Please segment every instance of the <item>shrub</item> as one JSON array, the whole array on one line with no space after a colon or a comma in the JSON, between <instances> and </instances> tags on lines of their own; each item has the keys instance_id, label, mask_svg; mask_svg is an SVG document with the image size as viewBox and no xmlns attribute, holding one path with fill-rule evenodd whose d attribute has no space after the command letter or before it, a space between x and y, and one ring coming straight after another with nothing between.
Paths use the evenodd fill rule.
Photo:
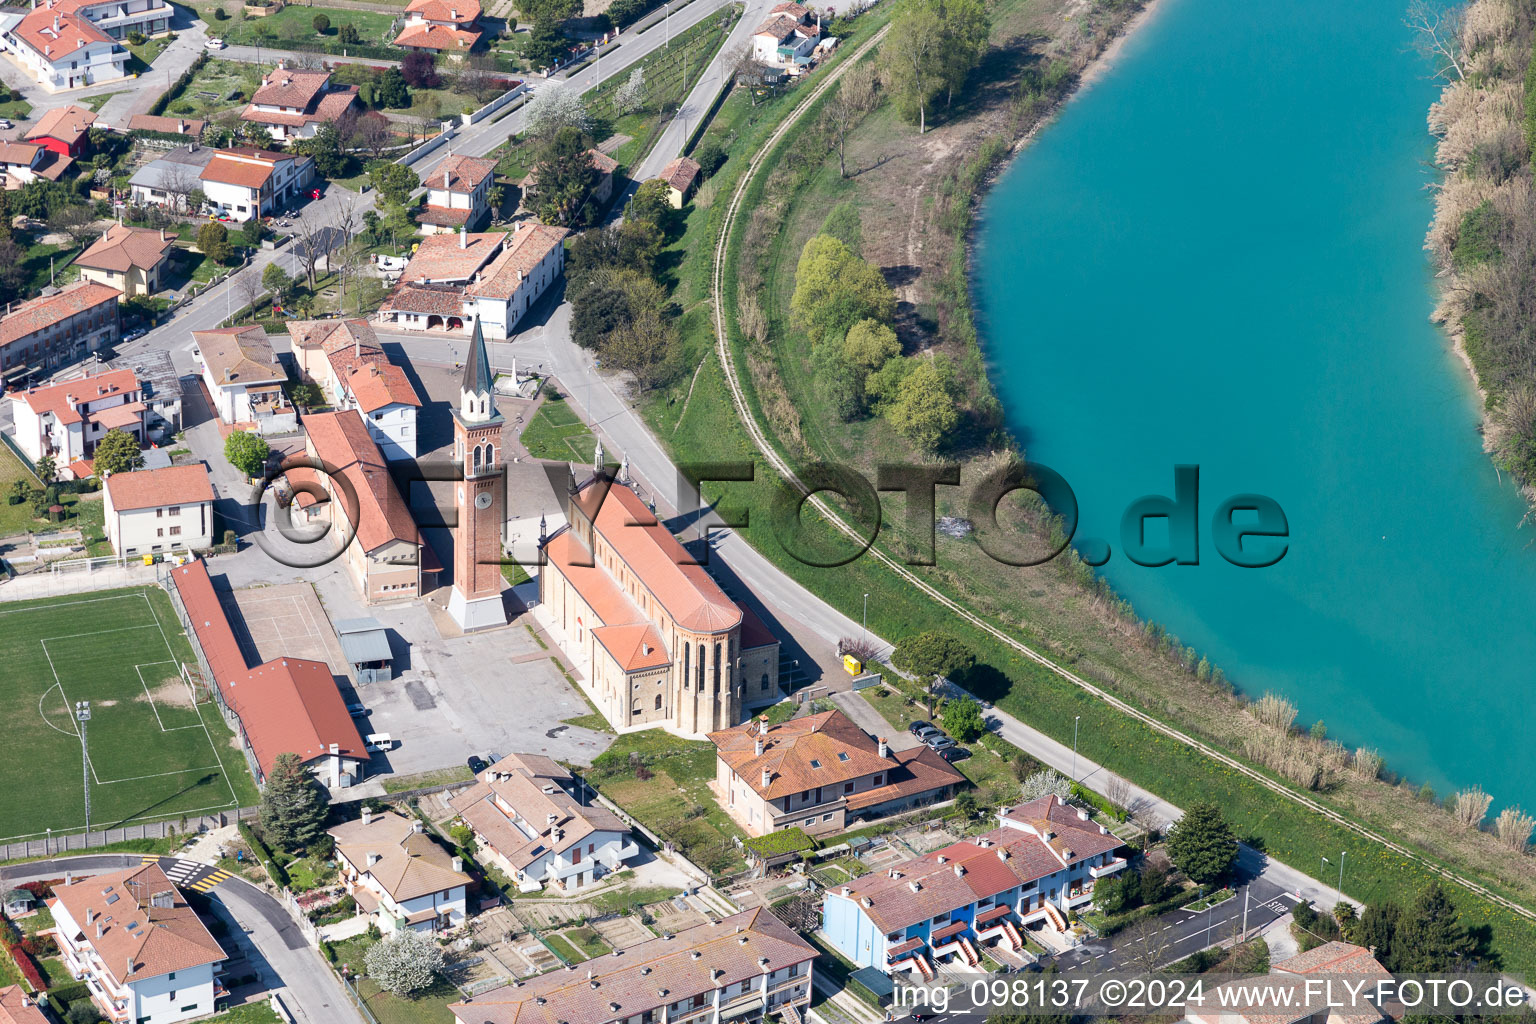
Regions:
<instances>
[{"instance_id":1,"label":"shrub","mask_svg":"<svg viewBox=\"0 0 1536 1024\"><path fill-rule=\"evenodd\" d=\"M147 37L142 31L130 31L127 35L127 40L130 44L135 46L142 45L147 41Z\"/></svg>"},{"instance_id":2,"label":"shrub","mask_svg":"<svg viewBox=\"0 0 1536 1024\"><path fill-rule=\"evenodd\" d=\"M717 142L711 141L703 144L693 153L693 158L700 166L705 176L712 176L723 164L727 158L725 153Z\"/></svg>"},{"instance_id":3,"label":"shrub","mask_svg":"<svg viewBox=\"0 0 1536 1024\"><path fill-rule=\"evenodd\" d=\"M331 23L329 18L325 14L321 13L315 15L312 20L312 25L316 33L320 35L325 35L331 29Z\"/></svg>"},{"instance_id":4,"label":"shrub","mask_svg":"<svg viewBox=\"0 0 1536 1024\"><path fill-rule=\"evenodd\" d=\"M46 991L47 983L36 961L23 947L20 943L10 945L10 955L26 980L35 991Z\"/></svg>"},{"instance_id":5,"label":"shrub","mask_svg":"<svg viewBox=\"0 0 1536 1024\"><path fill-rule=\"evenodd\" d=\"M222 6L218 6L214 8L213 15L216 20L220 21L227 20L229 16Z\"/></svg>"}]
</instances>

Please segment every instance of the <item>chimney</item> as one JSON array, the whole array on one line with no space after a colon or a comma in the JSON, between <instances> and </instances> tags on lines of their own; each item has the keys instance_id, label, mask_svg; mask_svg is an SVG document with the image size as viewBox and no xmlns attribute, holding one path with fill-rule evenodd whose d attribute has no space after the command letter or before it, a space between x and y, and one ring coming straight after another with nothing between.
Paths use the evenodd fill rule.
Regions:
<instances>
[{"instance_id":1,"label":"chimney","mask_svg":"<svg viewBox=\"0 0 1536 1024\"><path fill-rule=\"evenodd\" d=\"M997 851L997 855L1000 861L1006 861L1009 857L1008 850L1004 847L999 847Z\"/></svg>"},{"instance_id":2,"label":"chimney","mask_svg":"<svg viewBox=\"0 0 1536 1024\"><path fill-rule=\"evenodd\" d=\"M936 859L938 864L943 864L947 863L948 858L942 854L939 854Z\"/></svg>"},{"instance_id":3,"label":"chimney","mask_svg":"<svg viewBox=\"0 0 1536 1024\"><path fill-rule=\"evenodd\" d=\"M954 873L957 878L961 877L967 872L963 865L957 863L954 866Z\"/></svg>"},{"instance_id":4,"label":"chimney","mask_svg":"<svg viewBox=\"0 0 1536 1024\"><path fill-rule=\"evenodd\" d=\"M96 938L99 940L103 938L104 932L104 926L98 921L95 927Z\"/></svg>"},{"instance_id":5,"label":"chimney","mask_svg":"<svg viewBox=\"0 0 1536 1024\"><path fill-rule=\"evenodd\" d=\"M860 902L863 907L868 908L872 907L872 901L868 896L862 898Z\"/></svg>"},{"instance_id":6,"label":"chimney","mask_svg":"<svg viewBox=\"0 0 1536 1024\"><path fill-rule=\"evenodd\" d=\"M72 870L66 872L65 881L66 886L73 884L73 875Z\"/></svg>"},{"instance_id":7,"label":"chimney","mask_svg":"<svg viewBox=\"0 0 1536 1024\"><path fill-rule=\"evenodd\" d=\"M760 735L755 739L755 756L762 756L764 752L764 742Z\"/></svg>"},{"instance_id":8,"label":"chimney","mask_svg":"<svg viewBox=\"0 0 1536 1024\"><path fill-rule=\"evenodd\" d=\"M85 922L88 926L94 919L95 915L94 909L87 907L85 911Z\"/></svg>"},{"instance_id":9,"label":"chimney","mask_svg":"<svg viewBox=\"0 0 1536 1024\"><path fill-rule=\"evenodd\" d=\"M551 812L546 815L546 824L553 825L558 819L558 814Z\"/></svg>"},{"instance_id":10,"label":"chimney","mask_svg":"<svg viewBox=\"0 0 1536 1024\"><path fill-rule=\"evenodd\" d=\"M452 860L452 870L456 873L463 873L463 861L462 857L456 856Z\"/></svg>"},{"instance_id":11,"label":"chimney","mask_svg":"<svg viewBox=\"0 0 1536 1024\"><path fill-rule=\"evenodd\" d=\"M889 749L887 739L882 736L878 742L878 756L883 759L889 757Z\"/></svg>"},{"instance_id":12,"label":"chimney","mask_svg":"<svg viewBox=\"0 0 1536 1024\"><path fill-rule=\"evenodd\" d=\"M909 882L909 889L914 893L921 891L921 884L914 880Z\"/></svg>"},{"instance_id":13,"label":"chimney","mask_svg":"<svg viewBox=\"0 0 1536 1024\"><path fill-rule=\"evenodd\" d=\"M766 788L771 784L772 778L772 771L766 768L762 770L762 786Z\"/></svg>"},{"instance_id":14,"label":"chimney","mask_svg":"<svg viewBox=\"0 0 1536 1024\"><path fill-rule=\"evenodd\" d=\"M414 834L422 834L424 831L424 824L418 819L412 822L412 830Z\"/></svg>"},{"instance_id":15,"label":"chimney","mask_svg":"<svg viewBox=\"0 0 1536 1024\"><path fill-rule=\"evenodd\" d=\"M361 813L361 820L363 825L366 826L371 823L372 813L371 808L364 806Z\"/></svg>"},{"instance_id":16,"label":"chimney","mask_svg":"<svg viewBox=\"0 0 1536 1024\"><path fill-rule=\"evenodd\" d=\"M693 949L690 954L692 959L696 960L700 959L702 955L701 950Z\"/></svg>"},{"instance_id":17,"label":"chimney","mask_svg":"<svg viewBox=\"0 0 1536 1024\"><path fill-rule=\"evenodd\" d=\"M847 897L851 896L851 887L844 885L841 889L841 894L843 897Z\"/></svg>"},{"instance_id":18,"label":"chimney","mask_svg":"<svg viewBox=\"0 0 1536 1024\"><path fill-rule=\"evenodd\" d=\"M163 243L165 240L165 233L163 227L160 231L160 239Z\"/></svg>"},{"instance_id":19,"label":"chimney","mask_svg":"<svg viewBox=\"0 0 1536 1024\"><path fill-rule=\"evenodd\" d=\"M376 864L381 858L380 854L373 852L369 852L366 856L366 867L370 868Z\"/></svg>"},{"instance_id":20,"label":"chimney","mask_svg":"<svg viewBox=\"0 0 1536 1024\"><path fill-rule=\"evenodd\" d=\"M450 174L449 169L445 166L443 170L443 187L446 191L450 186Z\"/></svg>"},{"instance_id":21,"label":"chimney","mask_svg":"<svg viewBox=\"0 0 1536 1024\"><path fill-rule=\"evenodd\" d=\"M460 237L459 246L461 250L467 248L467 230L465 225L461 225L460 230Z\"/></svg>"}]
</instances>

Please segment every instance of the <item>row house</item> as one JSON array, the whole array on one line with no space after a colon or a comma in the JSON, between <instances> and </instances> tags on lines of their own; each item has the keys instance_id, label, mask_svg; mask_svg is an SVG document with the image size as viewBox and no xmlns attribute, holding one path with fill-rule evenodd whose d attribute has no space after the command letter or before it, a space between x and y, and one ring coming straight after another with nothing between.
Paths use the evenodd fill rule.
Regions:
<instances>
[{"instance_id":1,"label":"row house","mask_svg":"<svg viewBox=\"0 0 1536 1024\"><path fill-rule=\"evenodd\" d=\"M490 766L477 775L477 783L450 799L450 805L475 834L478 848L526 893L540 890L548 883L563 892L578 891L614 871L639 853L630 828L602 804L591 804L574 794L583 783L553 760L537 754L511 754Z\"/></svg>"},{"instance_id":2,"label":"row house","mask_svg":"<svg viewBox=\"0 0 1536 1024\"><path fill-rule=\"evenodd\" d=\"M463 870L462 858L452 855L427 834L421 821L393 811L374 813L365 806L359 819L330 829L342 881L362 912L370 916L384 934L407 930L432 933L462 926L466 918L466 887L473 881Z\"/></svg>"},{"instance_id":3,"label":"row house","mask_svg":"<svg viewBox=\"0 0 1536 1024\"><path fill-rule=\"evenodd\" d=\"M75 479L90 475L89 467L78 465L93 456L96 444L109 429L122 430L144 443L145 404L142 384L133 370L119 369L13 393L9 396L12 415L12 436L17 445L34 463L46 455L55 461L62 479Z\"/></svg>"},{"instance_id":4,"label":"row house","mask_svg":"<svg viewBox=\"0 0 1536 1024\"><path fill-rule=\"evenodd\" d=\"M293 321L289 326L292 347L302 375L317 384L338 410L358 409L372 437L387 460L417 457L418 413L423 403L404 370L391 362L379 344L373 328L365 319Z\"/></svg>"},{"instance_id":5,"label":"row house","mask_svg":"<svg viewBox=\"0 0 1536 1024\"><path fill-rule=\"evenodd\" d=\"M1091 901L1094 881L1124 869L1127 861L1115 853L1124 843L1083 812L1050 795L1020 806L999 810L999 829L890 866L885 872L866 876L824 893L822 931L833 948L855 964L891 973L914 972L931 981L934 961L949 957L973 968L979 964L978 944L1001 943L1016 951L1023 947L1021 930L1036 924L1066 932L1067 914Z\"/></svg>"},{"instance_id":6,"label":"row house","mask_svg":"<svg viewBox=\"0 0 1536 1024\"><path fill-rule=\"evenodd\" d=\"M8 381L48 375L118 342L120 334L118 305L122 294L116 289L83 280L54 294L22 302L0 318L0 375Z\"/></svg>"},{"instance_id":7,"label":"row house","mask_svg":"<svg viewBox=\"0 0 1536 1024\"><path fill-rule=\"evenodd\" d=\"M303 189L315 178L315 167L313 157L242 147L218 150L199 173L198 178L209 209L222 217L241 222L270 215L300 198Z\"/></svg>"}]
</instances>

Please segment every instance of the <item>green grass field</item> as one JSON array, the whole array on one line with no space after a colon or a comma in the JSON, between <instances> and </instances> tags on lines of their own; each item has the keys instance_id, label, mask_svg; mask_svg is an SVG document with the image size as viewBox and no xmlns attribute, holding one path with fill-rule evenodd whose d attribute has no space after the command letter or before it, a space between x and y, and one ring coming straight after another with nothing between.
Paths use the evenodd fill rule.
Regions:
<instances>
[{"instance_id":1,"label":"green grass field","mask_svg":"<svg viewBox=\"0 0 1536 1024\"><path fill-rule=\"evenodd\" d=\"M80 830L84 823L81 742L71 710L77 701L91 701L92 718L88 728L92 828L110 827L137 820L169 819L252 804L257 797L243 757L213 702L196 703L178 671L181 663L193 663L192 651L165 594L156 587L79 595L0 606L0 718L5 724L5 757L0 760L0 791L11 795L0 803L0 839Z\"/></svg>"},{"instance_id":2,"label":"green grass field","mask_svg":"<svg viewBox=\"0 0 1536 1024\"><path fill-rule=\"evenodd\" d=\"M595 445L595 438L563 398L551 392L524 428L520 438L532 457L543 459L583 462L590 459Z\"/></svg>"}]
</instances>

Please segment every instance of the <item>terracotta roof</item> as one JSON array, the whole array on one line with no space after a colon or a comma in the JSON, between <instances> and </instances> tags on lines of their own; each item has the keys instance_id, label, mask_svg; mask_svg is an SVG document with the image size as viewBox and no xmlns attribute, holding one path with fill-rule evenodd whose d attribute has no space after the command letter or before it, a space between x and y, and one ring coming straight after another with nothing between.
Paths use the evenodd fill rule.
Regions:
<instances>
[{"instance_id":1,"label":"terracotta roof","mask_svg":"<svg viewBox=\"0 0 1536 1024\"><path fill-rule=\"evenodd\" d=\"M631 672L670 665L670 658L660 632L649 623L627 624L603 626L592 628L592 634L613 657L622 671Z\"/></svg>"},{"instance_id":2,"label":"terracotta roof","mask_svg":"<svg viewBox=\"0 0 1536 1024\"><path fill-rule=\"evenodd\" d=\"M807 6L791 1L777 4L771 9L770 14L786 14L799 20L803 20L811 16L813 10Z\"/></svg>"},{"instance_id":3,"label":"terracotta roof","mask_svg":"<svg viewBox=\"0 0 1536 1024\"><path fill-rule=\"evenodd\" d=\"M406 503L396 489L383 457L356 409L342 412L311 414L304 419L309 445L317 457L333 467L350 483L356 495L356 512L360 521L354 523L357 539L366 553L395 541L420 543L417 528ZM340 501L346 516L352 517L351 502L341 493L332 498Z\"/></svg>"},{"instance_id":4,"label":"terracotta roof","mask_svg":"<svg viewBox=\"0 0 1536 1024\"><path fill-rule=\"evenodd\" d=\"M51 296L38 298L25 303L0 321L0 346L12 342L106 303L116 304L121 295L120 291L92 282L80 282Z\"/></svg>"},{"instance_id":5,"label":"terracotta roof","mask_svg":"<svg viewBox=\"0 0 1536 1024\"><path fill-rule=\"evenodd\" d=\"M328 354L358 344L377 347L377 337L371 325L364 318L291 321L288 326L292 345L301 348L318 348Z\"/></svg>"},{"instance_id":6,"label":"terracotta roof","mask_svg":"<svg viewBox=\"0 0 1536 1024\"><path fill-rule=\"evenodd\" d=\"M505 300L510 299L522 281L555 249L561 245L570 232L565 228L525 220L517 226L499 256L483 271L479 280L467 286L465 294Z\"/></svg>"},{"instance_id":7,"label":"terracotta roof","mask_svg":"<svg viewBox=\"0 0 1536 1024\"><path fill-rule=\"evenodd\" d=\"M117 405L91 412L88 417L89 422L100 425L108 429L125 428L131 425L142 424L142 413L148 408L143 402L137 401Z\"/></svg>"},{"instance_id":8,"label":"terracotta roof","mask_svg":"<svg viewBox=\"0 0 1536 1024\"><path fill-rule=\"evenodd\" d=\"M227 696L231 685L248 674L249 669L203 561L197 560L173 570L171 576L187 616L214 677L214 681Z\"/></svg>"},{"instance_id":9,"label":"terracotta roof","mask_svg":"<svg viewBox=\"0 0 1536 1024\"><path fill-rule=\"evenodd\" d=\"M590 481L579 490L575 500L589 517L594 518L596 528L652 594L682 628L702 633L724 631L741 623L741 611L663 525L659 523L634 492L625 486L609 486L605 497ZM592 508L601 500L600 508Z\"/></svg>"},{"instance_id":10,"label":"terracotta roof","mask_svg":"<svg viewBox=\"0 0 1536 1024\"><path fill-rule=\"evenodd\" d=\"M39 163L33 169L33 173L52 181L57 181L71 168L75 165L74 159L68 156L61 155L49 150L45 150Z\"/></svg>"},{"instance_id":11,"label":"terracotta roof","mask_svg":"<svg viewBox=\"0 0 1536 1024\"><path fill-rule=\"evenodd\" d=\"M462 249L460 233L429 235L420 242L418 248L402 274L401 281L405 283L466 283L500 251L508 235L501 232L464 233Z\"/></svg>"},{"instance_id":12,"label":"terracotta roof","mask_svg":"<svg viewBox=\"0 0 1536 1024\"><path fill-rule=\"evenodd\" d=\"M261 326L251 325L243 327L220 328L193 332L193 336L212 380L219 385L234 384L247 385L283 381L287 376L278 364L270 342Z\"/></svg>"},{"instance_id":13,"label":"terracotta roof","mask_svg":"<svg viewBox=\"0 0 1536 1024\"><path fill-rule=\"evenodd\" d=\"M1385 976L1390 974L1367 948L1349 943L1335 940L1271 965L1271 971L1301 975L1324 974L1378 975Z\"/></svg>"},{"instance_id":14,"label":"terracotta roof","mask_svg":"<svg viewBox=\"0 0 1536 1024\"><path fill-rule=\"evenodd\" d=\"M268 111L258 109L257 103L267 102L257 98L241 115L241 119L258 123L277 124L293 127L300 127L308 123L323 123L334 122L356 101L359 91L357 86L334 87L313 101L313 105L298 112Z\"/></svg>"},{"instance_id":15,"label":"terracotta roof","mask_svg":"<svg viewBox=\"0 0 1536 1024\"><path fill-rule=\"evenodd\" d=\"M367 761L368 753L347 709L330 668L323 663L295 658L279 658L259 666L229 685L225 692L227 703L236 711L264 774L270 774L280 753L293 753L306 762L328 755L330 744L336 744L341 755Z\"/></svg>"},{"instance_id":16,"label":"terracotta roof","mask_svg":"<svg viewBox=\"0 0 1536 1024\"><path fill-rule=\"evenodd\" d=\"M437 22L466 24L474 22L482 13L481 4L476 0L414 0L406 7L406 13L420 15L424 20Z\"/></svg>"},{"instance_id":17,"label":"terracotta roof","mask_svg":"<svg viewBox=\"0 0 1536 1024\"><path fill-rule=\"evenodd\" d=\"M124 272L131 268L151 269L167 258L170 251L175 248L174 238L167 238L163 231L112 224L105 233L76 259L76 264L91 268L120 272Z\"/></svg>"},{"instance_id":18,"label":"terracotta roof","mask_svg":"<svg viewBox=\"0 0 1536 1024\"><path fill-rule=\"evenodd\" d=\"M860 904L860 911L882 930L890 933L1030 883L1121 845L1119 840L1059 801L1052 795L1015 809L1022 817L1007 816L1003 820L1052 822L1052 840L1029 827L1004 826L981 835L889 866L885 872L865 876L826 891L827 898L848 898Z\"/></svg>"},{"instance_id":19,"label":"terracotta roof","mask_svg":"<svg viewBox=\"0 0 1536 1024\"><path fill-rule=\"evenodd\" d=\"M830 786L890 770L892 759L879 757L875 742L840 710L832 710L771 725L756 720L725 730L707 735L717 748L717 756L764 798L774 799L822 786ZM764 770L771 774L771 782L765 788L762 781ZM763 754L756 754L756 743L763 742Z\"/></svg>"},{"instance_id":20,"label":"terracotta roof","mask_svg":"<svg viewBox=\"0 0 1536 1024\"><path fill-rule=\"evenodd\" d=\"M201 463L109 474L106 487L114 510L121 511L172 505L186 505L215 500L207 468Z\"/></svg>"},{"instance_id":21,"label":"terracotta roof","mask_svg":"<svg viewBox=\"0 0 1536 1024\"><path fill-rule=\"evenodd\" d=\"M747 605L739 605L743 618L740 634L740 648L745 651L778 643L777 639L762 620Z\"/></svg>"},{"instance_id":22,"label":"terracotta roof","mask_svg":"<svg viewBox=\"0 0 1536 1024\"><path fill-rule=\"evenodd\" d=\"M0 142L0 164L22 166L30 169L42 147L34 144L13 142Z\"/></svg>"},{"instance_id":23,"label":"terracotta roof","mask_svg":"<svg viewBox=\"0 0 1536 1024\"><path fill-rule=\"evenodd\" d=\"M597 149L588 149L588 153L593 166L600 174L607 175L613 173L619 166L617 161L609 155Z\"/></svg>"},{"instance_id":24,"label":"terracotta roof","mask_svg":"<svg viewBox=\"0 0 1536 1024\"><path fill-rule=\"evenodd\" d=\"M460 155L454 155L445 160L422 181L422 185L427 188L462 193L471 193L483 182L494 174L497 161L490 159L481 159Z\"/></svg>"},{"instance_id":25,"label":"terracotta roof","mask_svg":"<svg viewBox=\"0 0 1536 1024\"><path fill-rule=\"evenodd\" d=\"M263 77L261 85L252 96L252 103L285 107L295 107L302 111L308 110L311 104L327 87L331 77L329 72L320 70L308 70L289 68L280 62L275 69Z\"/></svg>"},{"instance_id":26,"label":"terracotta roof","mask_svg":"<svg viewBox=\"0 0 1536 1024\"><path fill-rule=\"evenodd\" d=\"M139 130L173 134L185 134L193 137L200 135L206 124L204 120L143 114L135 114L130 117L128 125L130 131Z\"/></svg>"},{"instance_id":27,"label":"terracotta roof","mask_svg":"<svg viewBox=\"0 0 1536 1024\"><path fill-rule=\"evenodd\" d=\"M78 144L86 135L97 119L97 113L79 106L70 105L49 111L40 117L37 123L24 137L28 140L52 138L72 146ZM100 39L90 41L112 41L102 34Z\"/></svg>"},{"instance_id":28,"label":"terracotta roof","mask_svg":"<svg viewBox=\"0 0 1536 1024\"><path fill-rule=\"evenodd\" d=\"M894 763L886 774L886 782L882 786L848 795L844 799L848 809L855 812L894 800L937 791L947 786L957 786L965 782L965 777L925 744L904 751L891 751L891 759Z\"/></svg>"},{"instance_id":29,"label":"terracotta roof","mask_svg":"<svg viewBox=\"0 0 1536 1024\"><path fill-rule=\"evenodd\" d=\"M595 832L604 831L629 834L629 827L602 804L583 805L562 786L574 776L547 757L533 754L511 754L488 767L477 776L477 784L451 798L449 804L499 854L519 869L526 868L549 850L563 851L579 844Z\"/></svg>"},{"instance_id":30,"label":"terracotta roof","mask_svg":"<svg viewBox=\"0 0 1536 1024\"><path fill-rule=\"evenodd\" d=\"M393 810L342 824L327 831L335 840L337 853L353 865L360 874L370 874L397 903L467 885L472 879L462 871L453 870L453 856L423 831L417 831L414 822ZM369 854L379 858L370 866Z\"/></svg>"},{"instance_id":31,"label":"terracotta roof","mask_svg":"<svg viewBox=\"0 0 1536 1024\"><path fill-rule=\"evenodd\" d=\"M430 204L426 204L421 207L417 217L418 222L445 227L455 227L467 224L474 211L467 208L453 208Z\"/></svg>"},{"instance_id":32,"label":"terracotta roof","mask_svg":"<svg viewBox=\"0 0 1536 1024\"><path fill-rule=\"evenodd\" d=\"M389 362L370 362L354 370L344 380L345 388L351 392L360 409L367 414L394 404L420 407L422 403L405 372L399 367Z\"/></svg>"},{"instance_id":33,"label":"terracotta roof","mask_svg":"<svg viewBox=\"0 0 1536 1024\"><path fill-rule=\"evenodd\" d=\"M105 970L119 985L226 960L226 953L209 932L177 886L170 881L156 862L133 868L97 875L66 885L54 885L54 896L81 931L69 937L76 945L83 941L97 953ZM168 895L171 906L156 906L154 897Z\"/></svg>"},{"instance_id":34,"label":"terracotta roof","mask_svg":"<svg viewBox=\"0 0 1536 1024\"><path fill-rule=\"evenodd\" d=\"M280 162L297 159L296 155L257 150L246 147L218 151L199 174L200 180L260 189L271 177Z\"/></svg>"},{"instance_id":35,"label":"terracotta roof","mask_svg":"<svg viewBox=\"0 0 1536 1024\"><path fill-rule=\"evenodd\" d=\"M477 29L465 29L442 26L421 24L408 26L394 41L394 46L434 50L471 49L477 43L483 33Z\"/></svg>"},{"instance_id":36,"label":"terracotta roof","mask_svg":"<svg viewBox=\"0 0 1536 1024\"><path fill-rule=\"evenodd\" d=\"M85 46L94 43L113 41L92 24L89 19L73 12L56 10L41 6L32 9L12 30L12 34L21 40L51 63L56 63ZM96 115L86 111L93 121ZM61 108L67 110L81 108Z\"/></svg>"},{"instance_id":37,"label":"terracotta roof","mask_svg":"<svg viewBox=\"0 0 1536 1024\"><path fill-rule=\"evenodd\" d=\"M589 980L584 971L556 971L476 995L471 1002L450 1005L457 1019L466 1024L601 1024L646 1013L701 994L712 1000L716 990L760 977L764 973L815 960L815 949L763 907L727 916L717 923L703 924L626 948L621 956L603 956L581 965L594 974Z\"/></svg>"},{"instance_id":38,"label":"terracotta roof","mask_svg":"<svg viewBox=\"0 0 1536 1024\"><path fill-rule=\"evenodd\" d=\"M658 177L679 192L685 194L693 187L702 171L701 165L686 157L680 157L668 163L662 170Z\"/></svg>"},{"instance_id":39,"label":"terracotta roof","mask_svg":"<svg viewBox=\"0 0 1536 1024\"><path fill-rule=\"evenodd\" d=\"M801 25L797 19L785 14L774 14L762 22L754 31L754 36L770 36L780 42L793 35L800 29Z\"/></svg>"},{"instance_id":40,"label":"terracotta roof","mask_svg":"<svg viewBox=\"0 0 1536 1024\"><path fill-rule=\"evenodd\" d=\"M406 312L452 316L464 316L464 289L456 285L436 285L402 282L395 287L379 308L381 312Z\"/></svg>"},{"instance_id":41,"label":"terracotta roof","mask_svg":"<svg viewBox=\"0 0 1536 1024\"><path fill-rule=\"evenodd\" d=\"M337 380L343 380L355 370L373 362L388 362L383 351L377 344L364 343L359 337L354 343L326 349L326 358Z\"/></svg>"},{"instance_id":42,"label":"terracotta roof","mask_svg":"<svg viewBox=\"0 0 1536 1024\"><path fill-rule=\"evenodd\" d=\"M563 529L548 540L545 549L547 561L556 567L601 621L605 625L645 624L645 617L607 572L597 565L589 564L593 561L590 554L569 529Z\"/></svg>"},{"instance_id":43,"label":"terracotta roof","mask_svg":"<svg viewBox=\"0 0 1536 1024\"><path fill-rule=\"evenodd\" d=\"M37 1007L35 1002L18 984L0 988L0 1024L49 1024L48 1020Z\"/></svg>"},{"instance_id":44,"label":"terracotta roof","mask_svg":"<svg viewBox=\"0 0 1536 1024\"><path fill-rule=\"evenodd\" d=\"M83 404L87 406L96 401L118 396L136 395L143 390L133 370L122 369L91 375L58 384L33 388L13 397L25 400L32 412L38 415L51 413L63 423L81 422L83 418L77 407Z\"/></svg>"}]
</instances>

